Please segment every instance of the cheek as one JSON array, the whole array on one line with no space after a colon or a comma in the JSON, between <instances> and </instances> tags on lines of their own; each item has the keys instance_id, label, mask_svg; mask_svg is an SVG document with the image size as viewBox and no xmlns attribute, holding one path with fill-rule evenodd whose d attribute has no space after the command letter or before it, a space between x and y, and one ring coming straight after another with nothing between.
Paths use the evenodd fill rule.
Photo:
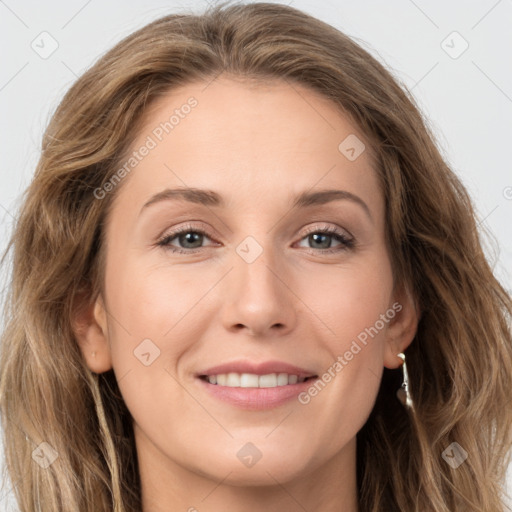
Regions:
<instances>
[{"instance_id":1,"label":"cheek","mask_svg":"<svg viewBox=\"0 0 512 512\"><path fill-rule=\"evenodd\" d=\"M320 318L324 334L320 339L322 347L328 355L325 360L324 374L319 375L319 384L309 388L301 403L327 418L331 428L344 427L346 432L355 433L364 423L371 410L379 388L382 375L385 343L389 322L396 316L392 305L393 276L390 263L385 251L373 254L349 267L332 268L302 278L302 292L309 306Z\"/></svg>"},{"instance_id":2,"label":"cheek","mask_svg":"<svg viewBox=\"0 0 512 512\"><path fill-rule=\"evenodd\" d=\"M120 385L129 386L128 381L137 381L135 388L126 388L127 400L132 392L137 394L154 392L155 382L165 381L168 389L170 376L176 374L178 364L182 355L196 349L197 341L201 339L214 317L214 308L204 296L225 271L217 268L201 269L195 266L144 265L140 264L140 260L128 258L110 271L107 292L110 299L111 352L113 365L118 378L131 374Z\"/></svg>"},{"instance_id":3,"label":"cheek","mask_svg":"<svg viewBox=\"0 0 512 512\"><path fill-rule=\"evenodd\" d=\"M108 284L111 298L111 345L112 363L122 396L136 422L142 424L163 414L167 399L167 408L172 402L172 410L183 410L190 406L176 381L176 366L182 355L199 336L200 325L194 307L204 292L178 269L143 267L135 258L124 262L111 271Z\"/></svg>"},{"instance_id":4,"label":"cheek","mask_svg":"<svg viewBox=\"0 0 512 512\"><path fill-rule=\"evenodd\" d=\"M211 272L211 278L198 268L190 269L180 266L172 267L163 265L157 266L153 265L149 266L139 263L135 258L116 267L110 274L108 296L112 298L111 305L116 316L133 338L152 337L160 341L172 335L172 331L178 329L179 322L184 318L193 319L197 312L194 307L205 293L205 283L214 282L218 278L216 272Z\"/></svg>"},{"instance_id":5,"label":"cheek","mask_svg":"<svg viewBox=\"0 0 512 512\"><path fill-rule=\"evenodd\" d=\"M318 266L314 272L306 271L299 273L297 280L297 294L313 314L308 316L318 319L319 332L325 333L322 339L327 340L332 352L338 354L342 351L347 350L351 340L355 339L362 333L360 337L364 339L364 332L376 324L379 331L386 331L387 322L383 326L380 317L389 309L392 297L393 280L391 267L385 251L373 254L369 254L364 258L356 259L350 264L339 266L332 265Z\"/></svg>"}]
</instances>

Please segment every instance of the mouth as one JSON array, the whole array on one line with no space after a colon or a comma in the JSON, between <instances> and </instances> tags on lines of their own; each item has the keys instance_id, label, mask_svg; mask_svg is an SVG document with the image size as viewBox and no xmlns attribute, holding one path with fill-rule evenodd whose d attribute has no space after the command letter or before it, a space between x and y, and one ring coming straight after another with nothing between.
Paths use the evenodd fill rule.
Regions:
<instances>
[{"instance_id":1,"label":"mouth","mask_svg":"<svg viewBox=\"0 0 512 512\"><path fill-rule=\"evenodd\" d=\"M286 363L272 361L256 364L245 361L241 361L221 365L199 372L195 375L196 380L209 395L230 405L241 409L252 410L266 410L280 406L295 398L311 384L318 377L317 373Z\"/></svg>"}]
</instances>

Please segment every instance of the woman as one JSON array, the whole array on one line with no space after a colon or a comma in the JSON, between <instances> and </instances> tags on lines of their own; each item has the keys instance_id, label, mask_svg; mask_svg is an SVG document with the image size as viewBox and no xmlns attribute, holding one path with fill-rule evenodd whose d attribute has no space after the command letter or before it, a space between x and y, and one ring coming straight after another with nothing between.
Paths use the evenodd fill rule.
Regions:
<instances>
[{"instance_id":1,"label":"woman","mask_svg":"<svg viewBox=\"0 0 512 512\"><path fill-rule=\"evenodd\" d=\"M211 7L203 16L170 15L153 22L120 42L79 79L62 100L45 133L40 162L23 204L12 240L12 285L2 343L0 394L7 466L21 511L315 511L502 511L502 487L511 441L512 342L510 328L511 299L494 276L482 250L470 197L443 159L415 104L384 67L343 33L295 9L280 4Z\"/></svg>"}]
</instances>

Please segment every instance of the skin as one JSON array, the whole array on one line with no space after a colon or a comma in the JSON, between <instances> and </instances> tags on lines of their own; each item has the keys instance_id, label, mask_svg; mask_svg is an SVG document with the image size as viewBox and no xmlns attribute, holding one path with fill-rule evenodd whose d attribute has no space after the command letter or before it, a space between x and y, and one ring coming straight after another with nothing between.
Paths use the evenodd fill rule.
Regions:
<instances>
[{"instance_id":1,"label":"skin","mask_svg":"<svg viewBox=\"0 0 512 512\"><path fill-rule=\"evenodd\" d=\"M138 164L118 188L106 228L107 247L104 292L89 309L77 316L75 327L78 342L90 370L100 373L113 368L133 420L143 493L143 512L194 511L356 511L356 435L372 411L384 367L397 369L402 361L396 356L412 342L419 317L407 291L395 290L390 260L384 237L384 198L377 179L369 141L329 100L303 87L278 81L262 86L222 76L209 84L194 83L168 93L150 107L132 149L138 149L158 125L193 95L199 104ZM360 333L374 324L397 302L403 307L308 404L301 404L295 399L266 411L245 411L207 395L194 375L199 370L236 359L285 361L323 374L347 350ZM189 187L215 190L225 198L225 207L197 205L181 200L164 200L142 208L149 199L166 188ZM339 188L356 195L366 203L370 216L357 202L345 199L314 206L291 209L292 201L300 192ZM171 245L196 254L174 253L157 243L164 235L187 225L210 233L196 244L174 238ZM351 133L366 144L366 150L352 162L337 147ZM260 257L248 264L235 250L248 235L256 239L262 250ZM143 365L133 352L147 338L161 351L149 366ZM250 441L263 455L255 465L246 468L236 453ZM330 226L356 242L350 249L330 235L316 243L310 235Z\"/></svg>"}]
</instances>

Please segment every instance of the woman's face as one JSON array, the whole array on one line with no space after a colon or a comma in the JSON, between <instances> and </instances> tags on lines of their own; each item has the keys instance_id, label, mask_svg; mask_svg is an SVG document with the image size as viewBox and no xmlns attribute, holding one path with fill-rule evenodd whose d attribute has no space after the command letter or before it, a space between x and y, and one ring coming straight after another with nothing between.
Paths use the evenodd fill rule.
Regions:
<instances>
[{"instance_id":1,"label":"woman's face","mask_svg":"<svg viewBox=\"0 0 512 512\"><path fill-rule=\"evenodd\" d=\"M399 367L397 355L412 340L411 309L403 297L394 295L390 258L385 245L384 201L366 138L328 100L300 86L276 81L263 86L220 78L209 84L190 84L168 94L150 108L132 150L137 153L120 174L122 185L109 191L117 194L106 227L105 289L93 312L100 328L89 340L97 353L94 360L86 353L90 368L99 372L113 367L122 394L133 417L138 453L158 473L178 469L236 485L290 481L336 461L355 461L355 437L373 408L384 366Z\"/></svg>"}]
</instances>

